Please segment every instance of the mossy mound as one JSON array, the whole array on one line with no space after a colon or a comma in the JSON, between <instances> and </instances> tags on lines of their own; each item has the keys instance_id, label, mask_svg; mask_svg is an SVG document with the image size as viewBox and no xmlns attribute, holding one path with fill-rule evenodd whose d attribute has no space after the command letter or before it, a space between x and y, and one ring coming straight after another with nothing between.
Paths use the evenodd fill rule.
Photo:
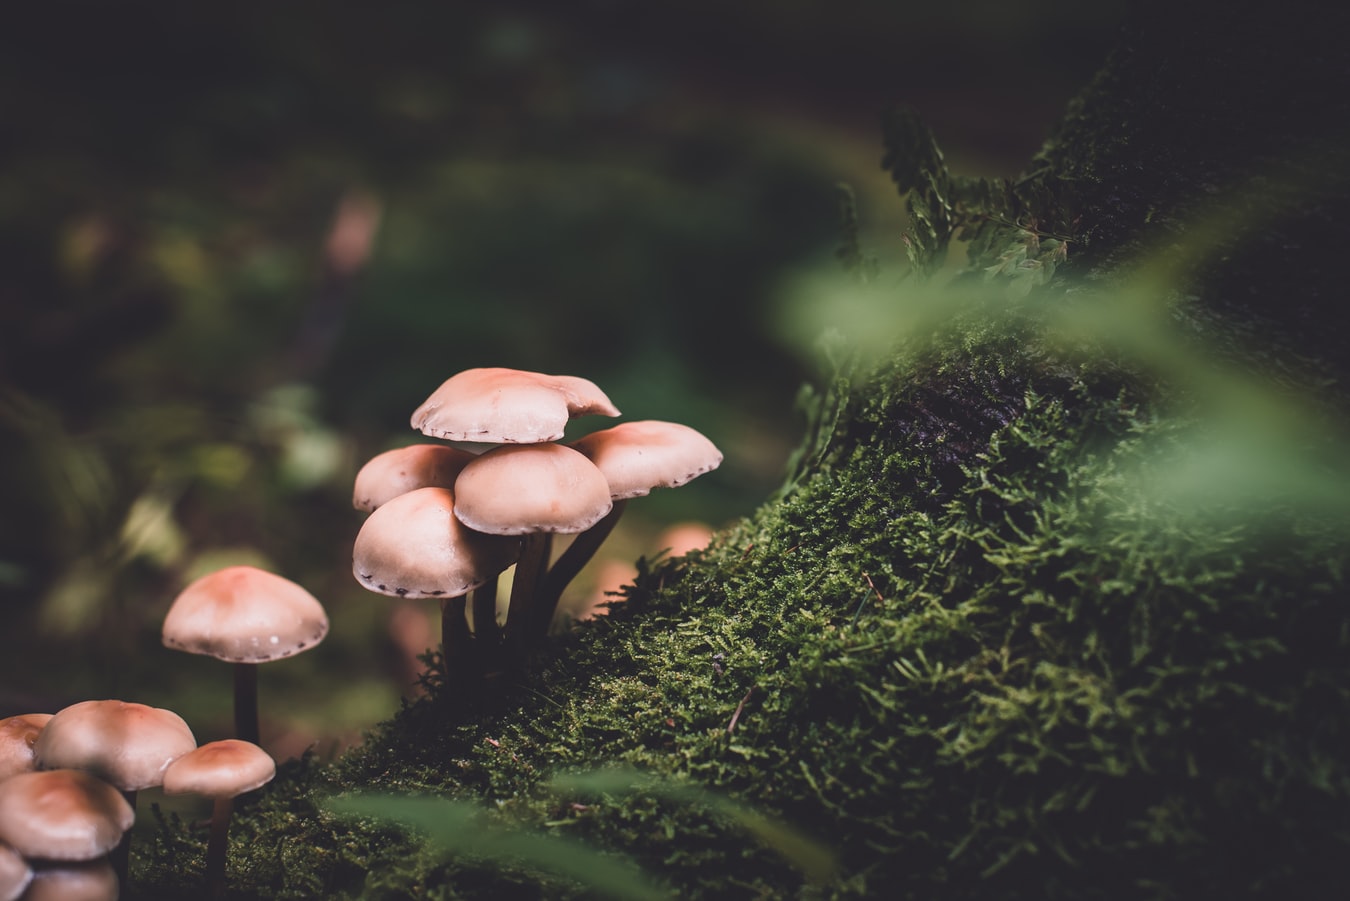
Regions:
<instances>
[{"instance_id":1,"label":"mossy mound","mask_svg":"<svg viewBox=\"0 0 1350 901\"><path fill-rule=\"evenodd\" d=\"M964 347L905 355L866 377L840 378L821 408L837 404L798 483L691 558L648 565L613 613L567 636L529 679L470 711L448 686L406 709L333 767L298 766L248 810L235 828L232 876L241 897L571 897L585 891L538 868L430 852L391 825L335 817L319 807L331 793L386 791L472 800L496 827L562 836L630 857L678 897L1184 898L1309 893L1331 886L1350 849L1350 613L1343 575L1350 557L1342 518L1240 491L1174 496L1153 477L1194 440L1191 418L1169 413L1115 369L1026 363L1027 336L969 340ZM551 776L620 764L677 786L701 786L835 850L837 867L815 883L713 805L675 802L659 790L581 797L549 785ZM172 826L145 855L144 881L170 894L188 887L198 846Z\"/></svg>"},{"instance_id":2,"label":"mossy mound","mask_svg":"<svg viewBox=\"0 0 1350 901\"><path fill-rule=\"evenodd\" d=\"M1213 42L1201 31L1155 41L1177 22L1153 8L1076 108L1032 175L1007 185L953 180L934 153L904 175L924 254L938 255L961 226L973 227L973 271L991 273L990 291L962 281L944 328L905 340L879 364L842 363L808 400L812 419L799 461L778 497L683 560L648 562L612 613L561 638L524 678L475 703L452 684L405 708L335 765L297 764L245 806L234 831L230 878L238 898L559 898L588 896L587 883L556 874L557 855L497 856L430 847L388 821L335 816L329 797L374 792L442 797L481 810L483 833L573 840L562 850L625 857L677 898L890 897L959 899L1329 897L1350 882L1350 547L1339 406L1306 386L1317 365L1287 355L1339 346L1308 336L1305 288L1340 237L1262 227L1259 255L1239 254L1201 289L1154 280L1136 291L1119 274L1137 268L1139 249L1181 240L1208 187L1260 176L1284 144L1210 164L1236 143L1198 138L1286 103L1278 88L1250 74L1217 104L1215 67L1241 65L1264 23L1251 16L1231 48L1232 16ZM194 889L202 842L179 822L166 822L139 852L132 895L176 897ZM621 766L636 787L583 794L554 780ZM1093 269L1073 285L1049 265L1077 260L1086 237ZM1317 222L1350 207L1341 195L1318 195ZM1200 234L1216 267L1235 243ZM1252 346L1284 312L1285 342ZM1276 55L1328 71L1289 42ZM1241 272L1247 297L1233 298L1232 272ZM822 873L819 847L831 849L834 867Z\"/></svg>"}]
</instances>

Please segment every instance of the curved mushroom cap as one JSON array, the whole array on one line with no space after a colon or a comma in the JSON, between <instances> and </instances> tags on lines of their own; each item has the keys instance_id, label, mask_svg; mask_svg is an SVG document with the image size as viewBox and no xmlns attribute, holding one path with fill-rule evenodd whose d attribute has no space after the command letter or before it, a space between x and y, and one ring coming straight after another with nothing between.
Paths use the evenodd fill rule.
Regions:
<instances>
[{"instance_id":1,"label":"curved mushroom cap","mask_svg":"<svg viewBox=\"0 0 1350 901\"><path fill-rule=\"evenodd\" d=\"M486 583L516 561L520 542L475 532L463 525L455 515L456 495L448 488L426 487L395 497L374 511L359 530L353 550L353 572L362 585L372 591L393 596L415 598L437 597L442 598L458 597Z\"/></svg>"},{"instance_id":2,"label":"curved mushroom cap","mask_svg":"<svg viewBox=\"0 0 1350 901\"><path fill-rule=\"evenodd\" d=\"M67 769L22 773L0 782L0 838L27 859L89 860L106 854L117 845L134 820L133 808L115 787L87 772Z\"/></svg>"},{"instance_id":3,"label":"curved mushroom cap","mask_svg":"<svg viewBox=\"0 0 1350 901\"><path fill-rule=\"evenodd\" d=\"M604 476L584 455L566 445L544 444L501 446L482 454L464 468L456 482L456 516L471 529L495 535L520 535L540 532L573 533L584 531L604 517L612 507L609 488Z\"/></svg>"},{"instance_id":4,"label":"curved mushroom cap","mask_svg":"<svg viewBox=\"0 0 1350 901\"><path fill-rule=\"evenodd\" d=\"M77 703L57 712L41 731L34 745L34 758L39 769L50 770L67 768L85 770L125 791L137 791L161 784L165 769L174 760L196 747L196 741L186 722L173 711L117 700L92 700Z\"/></svg>"},{"instance_id":5,"label":"curved mushroom cap","mask_svg":"<svg viewBox=\"0 0 1350 901\"><path fill-rule=\"evenodd\" d=\"M720 465L724 455L709 439L693 428L677 423L648 420L624 423L592 433L574 442L570 445L589 458L607 479L612 497L617 500L646 495L654 488L680 486Z\"/></svg>"},{"instance_id":6,"label":"curved mushroom cap","mask_svg":"<svg viewBox=\"0 0 1350 901\"><path fill-rule=\"evenodd\" d=\"M313 647L325 637L330 623L320 602L304 588L282 577L251 566L232 566L213 572L192 582L177 596L164 620L162 634L165 646L236 663L259 663L283 658Z\"/></svg>"},{"instance_id":7,"label":"curved mushroom cap","mask_svg":"<svg viewBox=\"0 0 1350 901\"><path fill-rule=\"evenodd\" d=\"M24 901L115 901L119 898L120 888L115 869L107 856L96 860L69 862L56 866L43 866L35 870L33 879L26 893L22 897Z\"/></svg>"},{"instance_id":8,"label":"curved mushroom cap","mask_svg":"<svg viewBox=\"0 0 1350 901\"><path fill-rule=\"evenodd\" d=\"M212 798L233 797L258 788L272 780L276 773L275 763L270 755L256 744L236 739L225 739L204 744L173 761L164 773L163 790L168 794L192 793Z\"/></svg>"},{"instance_id":9,"label":"curved mushroom cap","mask_svg":"<svg viewBox=\"0 0 1350 901\"><path fill-rule=\"evenodd\" d=\"M0 901L14 901L22 895L33 879L33 871L24 858L7 845L0 844Z\"/></svg>"},{"instance_id":10,"label":"curved mushroom cap","mask_svg":"<svg viewBox=\"0 0 1350 901\"><path fill-rule=\"evenodd\" d=\"M36 768L33 753L33 746L38 736L48 721L52 718L52 714L23 714L0 719L0 779L22 772L30 771Z\"/></svg>"},{"instance_id":11,"label":"curved mushroom cap","mask_svg":"<svg viewBox=\"0 0 1350 901\"><path fill-rule=\"evenodd\" d=\"M452 440L499 443L533 443L556 440L563 436L566 424L572 417L593 414L617 416L620 412L594 383L580 377L551 375L505 368L477 368L460 372L443 383L411 416L412 427L427 435Z\"/></svg>"},{"instance_id":12,"label":"curved mushroom cap","mask_svg":"<svg viewBox=\"0 0 1350 901\"><path fill-rule=\"evenodd\" d=\"M476 455L464 450L444 445L417 444L384 452L373 457L358 471L354 483L353 505L357 510L372 511L392 498L421 487L438 487L451 488L460 470Z\"/></svg>"}]
</instances>

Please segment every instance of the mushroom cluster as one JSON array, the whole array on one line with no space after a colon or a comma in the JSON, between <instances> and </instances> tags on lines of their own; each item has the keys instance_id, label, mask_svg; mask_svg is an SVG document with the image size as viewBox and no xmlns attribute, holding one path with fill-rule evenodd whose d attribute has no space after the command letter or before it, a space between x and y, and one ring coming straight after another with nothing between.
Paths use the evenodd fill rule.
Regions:
<instances>
[{"instance_id":1,"label":"mushroom cluster","mask_svg":"<svg viewBox=\"0 0 1350 901\"><path fill-rule=\"evenodd\" d=\"M423 442L372 457L355 477L353 506L369 513L354 542L353 570L358 582L371 591L396 597L441 599L442 653L447 675L481 676L515 667L546 636L561 595L617 523L628 500L660 487L677 487L719 466L723 455L704 435L685 425L650 420L624 423L591 433L571 443L561 442L569 420L586 415L620 416L620 412L600 388L586 379L501 368L468 369L449 378L412 414L411 426L428 437L470 444L472 448ZM515 565L504 624L497 620L497 581L509 566ZM556 561L551 561L554 534L576 536Z\"/></svg>"},{"instance_id":2,"label":"mushroom cluster","mask_svg":"<svg viewBox=\"0 0 1350 901\"><path fill-rule=\"evenodd\" d=\"M138 792L160 786L167 792L191 791L217 799L208 846L207 882L213 897L223 896L225 847L230 799L267 783L276 770L270 756L254 744L232 740L199 746L186 722L172 711L119 700L89 700L75 703L53 714L24 714L0 720L0 900L50 898L117 898L126 879L130 830L134 820Z\"/></svg>"}]
</instances>

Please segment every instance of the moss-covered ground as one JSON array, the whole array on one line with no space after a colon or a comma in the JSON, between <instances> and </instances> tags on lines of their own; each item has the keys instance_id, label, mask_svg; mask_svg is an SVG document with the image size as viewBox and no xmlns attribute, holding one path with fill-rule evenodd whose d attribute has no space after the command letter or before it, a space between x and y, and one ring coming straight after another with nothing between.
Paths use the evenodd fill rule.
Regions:
<instances>
[{"instance_id":1,"label":"moss-covered ground","mask_svg":"<svg viewBox=\"0 0 1350 901\"><path fill-rule=\"evenodd\" d=\"M811 421L793 472L775 497L686 558L646 561L612 613L557 638L526 674L476 698L438 681L334 764L300 761L240 807L229 867L237 898L561 898L594 896L602 880L577 879L566 861L626 861L646 875L628 894L646 898L646 885L679 898L1328 898L1350 883L1350 549L1341 401L1320 397L1315 365L1292 359L1261 323L1307 300L1310 317L1328 300L1316 268L1288 266L1286 253L1336 240L1318 228L1261 228L1262 256L1215 253L1203 262L1232 261L1207 287L1129 280L1140 247L1180 241L1213 172L1224 185L1261 172L1282 147L1272 138L1240 165L1202 165L1230 151L1247 103L1275 109L1287 101L1248 72L1241 92L1210 102L1215 60L1199 56L1187 93L1169 82L1198 47L1155 27L1115 57L1039 160L1047 168L1004 191L998 231L981 233L973 269L996 276L936 329L902 338L875 362L844 352L805 402ZM137 850L131 896L180 897L197 890L202 833L168 816ZM1093 271L1028 286L995 262L1010 242L1039 242L1022 213L1037 207L1076 258L1087 243ZM391 819L339 814L332 800L376 793L440 800L447 824L479 812L457 846L423 840ZM952 199L946 173L918 172L919 222L959 226L960 198L945 220L933 212ZM922 249L939 250L951 235L933 232ZM425 822L425 808L408 804L404 820ZM1234 271L1251 290L1233 295Z\"/></svg>"}]
</instances>

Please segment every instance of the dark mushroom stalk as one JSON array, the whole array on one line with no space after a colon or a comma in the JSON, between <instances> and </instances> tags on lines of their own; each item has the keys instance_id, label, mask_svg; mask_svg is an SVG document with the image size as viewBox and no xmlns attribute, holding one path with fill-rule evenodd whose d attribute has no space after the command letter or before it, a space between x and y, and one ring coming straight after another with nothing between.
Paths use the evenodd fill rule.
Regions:
<instances>
[{"instance_id":1,"label":"dark mushroom stalk","mask_svg":"<svg viewBox=\"0 0 1350 901\"><path fill-rule=\"evenodd\" d=\"M532 614L530 619L529 632L533 641L542 640L548 633L562 595L566 588L593 557L611 533L622 516L627 504L627 498L614 499L610 512L592 527L578 534L548 570L532 602Z\"/></svg>"}]
</instances>

